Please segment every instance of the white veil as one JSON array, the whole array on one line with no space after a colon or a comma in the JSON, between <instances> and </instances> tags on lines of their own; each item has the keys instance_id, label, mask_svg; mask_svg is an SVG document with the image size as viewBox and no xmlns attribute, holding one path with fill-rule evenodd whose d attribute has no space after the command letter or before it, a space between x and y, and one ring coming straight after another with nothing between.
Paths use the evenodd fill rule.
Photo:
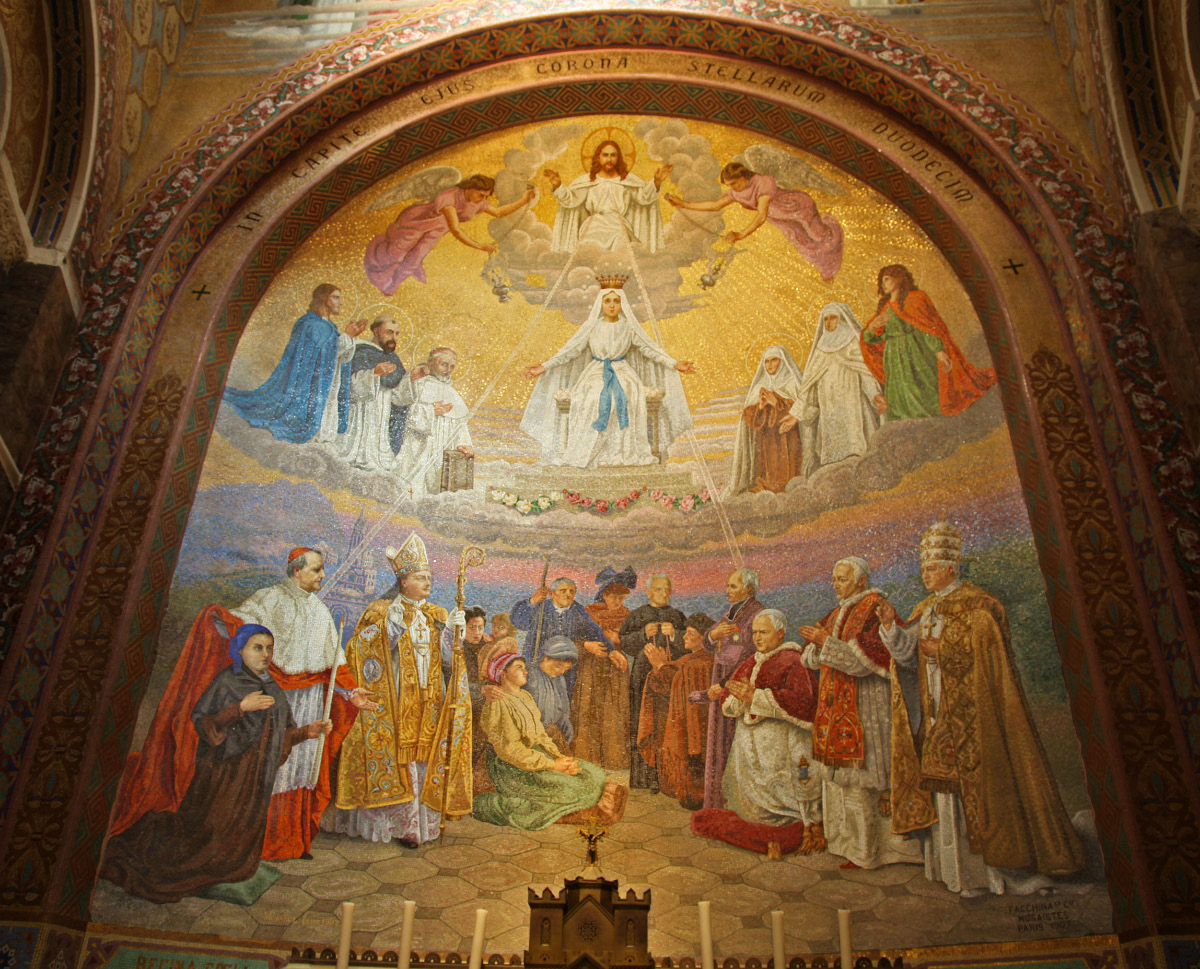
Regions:
<instances>
[{"instance_id":1,"label":"white veil","mask_svg":"<svg viewBox=\"0 0 1200 969\"><path fill-rule=\"evenodd\" d=\"M755 374L745 398L743 406L757 405L759 401L759 393L761 389L780 392L790 382L794 382L795 387L799 388L803 381L803 374L788 350L780 346L771 346L764 350ZM782 362L774 375L769 374L765 367L766 360L776 358Z\"/></svg>"},{"instance_id":2,"label":"white veil","mask_svg":"<svg viewBox=\"0 0 1200 969\"><path fill-rule=\"evenodd\" d=\"M780 346L770 346L764 350L754 376L744 400L743 409L759 404L760 390L767 389L794 401L793 415L798 406L799 390L803 383L803 374L787 349ZM739 413L728 491L731 496L747 491L755 485L757 474L756 444L751 430ZM780 358L780 366L774 375L769 374L765 367L766 360Z\"/></svg>"},{"instance_id":3,"label":"white veil","mask_svg":"<svg viewBox=\"0 0 1200 969\"><path fill-rule=\"evenodd\" d=\"M840 366L848 368L859 375L859 394L869 401L882 392L882 388L863 360L861 350L849 355L840 352L853 343L857 349L862 327L850 306L839 302L832 302L825 305L818 313L816 335L806 364L804 381L801 386L800 405L805 412L801 425L803 474L807 478L823 463L819 452L817 396L819 383L832 368ZM877 430L881 419L872 405L866 409L859 401L860 412L866 415L863 419L868 427L868 436ZM838 326L832 331L825 330L824 321L829 314L838 316Z\"/></svg>"},{"instance_id":4,"label":"white veil","mask_svg":"<svg viewBox=\"0 0 1200 969\"><path fill-rule=\"evenodd\" d=\"M834 302L825 305L819 312L817 319L817 334L809 355L810 364L818 350L825 352L836 352L853 340L859 339L862 328L849 304ZM838 316L838 327L832 331L825 330L824 321L829 314Z\"/></svg>"},{"instance_id":5,"label":"white veil","mask_svg":"<svg viewBox=\"0 0 1200 969\"><path fill-rule=\"evenodd\" d=\"M631 325L640 338L668 359L673 359L650 336L641 325L633 309L629 294L622 289L602 288L597 294L586 320L558 352L545 361L546 373L539 377L525 409L519 428L542 444L541 462L556 463L562 443L557 435L557 391L571 389L592 360L588 346L592 330L603 322L602 303L605 296L614 293L621 297L620 317ZM659 439L664 450L679 436L691 429L692 421L680 375L677 370L641 353L635 345L630 347L626 360L646 388L662 388L664 395L659 415Z\"/></svg>"}]
</instances>

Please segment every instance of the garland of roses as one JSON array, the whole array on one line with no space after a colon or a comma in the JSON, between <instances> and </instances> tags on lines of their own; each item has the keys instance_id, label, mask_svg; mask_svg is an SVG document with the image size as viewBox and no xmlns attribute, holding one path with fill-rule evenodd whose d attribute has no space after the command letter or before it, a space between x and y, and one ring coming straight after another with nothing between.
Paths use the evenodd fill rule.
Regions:
<instances>
[{"instance_id":1,"label":"garland of roses","mask_svg":"<svg viewBox=\"0 0 1200 969\"><path fill-rule=\"evenodd\" d=\"M665 510L675 509L688 514L712 502L714 497L706 487L696 494L675 495L658 488L642 487L618 498L610 500L586 496L579 492L563 489L561 493L566 502L570 505L598 515L605 515L619 511L626 511L644 498L655 501ZM515 509L524 516L540 514L558 505L558 499L545 494L530 498L500 489L491 489L488 494L490 499Z\"/></svg>"}]
</instances>

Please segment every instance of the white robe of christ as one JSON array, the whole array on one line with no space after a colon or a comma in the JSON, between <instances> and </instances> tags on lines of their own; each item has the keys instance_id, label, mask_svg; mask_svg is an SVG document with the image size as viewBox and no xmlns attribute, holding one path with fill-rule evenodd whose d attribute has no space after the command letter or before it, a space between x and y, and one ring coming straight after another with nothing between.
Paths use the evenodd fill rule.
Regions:
<instances>
[{"instance_id":1,"label":"white robe of christ","mask_svg":"<svg viewBox=\"0 0 1200 969\"><path fill-rule=\"evenodd\" d=\"M659 206L659 189L652 180L648 182L633 174L628 174L623 178L582 175L568 186L562 185L553 192L558 205L553 228L551 247L552 251L573 252L580 246L591 245L608 252L623 250L631 241L641 242L651 253L664 248L663 228Z\"/></svg>"}]
</instances>

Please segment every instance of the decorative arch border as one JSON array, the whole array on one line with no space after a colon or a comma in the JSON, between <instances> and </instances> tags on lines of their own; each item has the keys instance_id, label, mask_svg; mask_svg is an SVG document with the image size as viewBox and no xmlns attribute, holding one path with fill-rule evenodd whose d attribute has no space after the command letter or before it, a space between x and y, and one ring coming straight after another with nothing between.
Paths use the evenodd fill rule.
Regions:
<instances>
[{"instance_id":1,"label":"decorative arch border","mask_svg":"<svg viewBox=\"0 0 1200 969\"><path fill-rule=\"evenodd\" d=\"M79 345L68 360L54 411L24 479L17 511L0 546L7 569L3 621L10 648L5 667L5 735L0 743L0 792L8 800L18 777L47 787L35 808L53 820L38 852L44 864L20 895L53 905L85 897L98 841L115 781L92 777L86 790L63 761L61 746L43 735L30 744L34 722L56 712L85 734L106 717L95 704L113 683L103 631L118 624L126 607L124 598L104 597L97 627L74 629L69 649L62 632L79 603L85 563L112 580L131 580L137 533L105 546L96 525L117 509L113 477L136 399L143 404L129 432L156 441L182 390L140 387L148 352L171 293L206 238L270 167L328 125L379 97L466 67L530 53L618 46L664 47L727 54L823 76L900 113L960 156L991 188L1036 247L1065 308L1120 499L1124 522L1093 520L1086 538L1103 558L1104 542L1129 537L1143 563L1142 590L1126 582L1135 621L1137 592L1146 592L1171 676L1176 712L1155 705L1158 684L1149 668L1104 668L1104 691L1124 709L1164 716L1148 750L1121 750L1126 769L1148 756L1156 769L1137 780L1136 822L1169 844L1149 815L1193 825L1194 763L1179 776L1161 771L1164 752L1183 753L1169 719L1178 712L1195 755L1200 729L1193 730L1197 679L1182 631L1190 621L1171 599L1173 568L1157 555L1154 511L1141 502L1140 464L1130 458L1121 429L1125 416L1108 395L1110 362L1094 354L1090 316L1117 357L1123 389L1135 399L1143 440L1178 441L1181 433L1128 284L1125 246L1114 234L1097 185L1075 155L1036 116L963 67L844 14L777 4L743 5L773 28L701 15L710 5L696 2L691 13L640 10L553 16L480 28L427 46L420 58L399 56L434 33L492 17L542 13L533 2L482 2L470 11L437 12L393 24L310 61L250 96L193 141L148 186L110 255L86 283L89 311ZM1063 456L1081 486L1104 489L1087 428L1087 408L1053 362L1043 361L1041 378L1032 367L1026 379L1047 389L1048 414L1067 433ZM1187 891L1166 884L1165 873L1154 878L1153 898L1142 896L1138 876L1113 891L1125 893L1121 924L1129 929L1187 915ZM72 809L100 819L80 856L52 872L65 832L62 818ZM1166 516L1190 523L1197 485L1168 481ZM4 827L9 859L0 900L12 904L27 868L14 872L14 809ZM34 583L41 587L21 620L19 597ZM145 658L127 668L136 701ZM72 487L51 536L51 514L67 484ZM1075 692L1090 697L1095 689L1084 667ZM1186 848L1178 848L1176 864L1200 872ZM138 460L135 476L166 470ZM120 343L103 375L96 361ZM1153 668L1153 648L1141 630L1142 651ZM85 429L92 441L69 466ZM1118 836L1108 852L1131 853ZM102 384L107 395L104 407L92 407ZM1126 613L1121 633L1139 632ZM1080 304L1075 281L1086 287L1088 299ZM44 542L47 553L35 564L33 551ZM121 322L137 291L137 310ZM129 634L139 635L140 608ZM174 555L161 556L169 575ZM192 419L212 421L197 408Z\"/></svg>"}]
</instances>

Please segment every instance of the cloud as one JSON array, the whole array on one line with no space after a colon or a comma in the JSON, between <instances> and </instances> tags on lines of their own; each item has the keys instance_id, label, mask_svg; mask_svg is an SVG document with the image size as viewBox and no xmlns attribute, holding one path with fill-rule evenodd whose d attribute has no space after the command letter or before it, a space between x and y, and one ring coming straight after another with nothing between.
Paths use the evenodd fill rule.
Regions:
<instances>
[{"instance_id":1,"label":"cloud","mask_svg":"<svg viewBox=\"0 0 1200 969\"><path fill-rule=\"evenodd\" d=\"M596 247L582 246L573 254L551 251L552 227L535 217L532 205L507 218L493 220L489 226L502 263L509 272L511 286L533 305L543 305L554 289L551 305L573 323L583 322L597 291L596 274L623 273L633 280L628 286L639 302L638 312L644 321L650 315L645 304L649 300L656 318L668 318L692 308L699 294L681 295L681 269L705 257L724 226L722 214L676 210L666 213L664 249L652 254L638 243L621 253L606 253ZM708 137L692 133L685 122L677 120L642 119L632 131L643 140L653 161L673 166L665 189L693 201L713 200L723 191L719 183L720 161L713 155ZM561 159L569 141L584 134L586 125L571 124L547 127L524 137L521 148L508 151L504 158L505 168L497 174L496 193L501 203L517 198L549 162L554 162L565 183L572 181L575 159ZM530 275L545 277L546 285L526 279ZM569 263L568 276L554 285Z\"/></svg>"},{"instance_id":2,"label":"cloud","mask_svg":"<svg viewBox=\"0 0 1200 969\"><path fill-rule=\"evenodd\" d=\"M405 514L415 514L427 528L451 540L482 544L499 543L511 550L532 553L552 551L582 567L600 566L613 557L657 556L666 560L720 548L722 531L716 510L711 505L689 514L666 512L645 498L626 513L602 517L561 505L541 515L526 517L476 491L427 496L414 502L404 496L405 484L397 478L350 468L319 445L295 445L277 441L267 431L251 428L229 408L221 408L216 430L264 466L310 480L327 493L344 489L387 507L398 505ZM885 423L871 441L866 454L818 470L807 480L793 480L783 493L747 493L727 498L723 506L738 537L773 538L828 511L856 504L867 494L895 489L903 477L929 463L952 456L964 444L984 438L1004 423L999 391L993 388L976 404L958 416ZM670 464L671 472L691 470L699 481L696 464ZM718 483L727 477L725 469L712 465L711 469ZM564 469L563 482L569 485L570 469Z\"/></svg>"}]
</instances>

